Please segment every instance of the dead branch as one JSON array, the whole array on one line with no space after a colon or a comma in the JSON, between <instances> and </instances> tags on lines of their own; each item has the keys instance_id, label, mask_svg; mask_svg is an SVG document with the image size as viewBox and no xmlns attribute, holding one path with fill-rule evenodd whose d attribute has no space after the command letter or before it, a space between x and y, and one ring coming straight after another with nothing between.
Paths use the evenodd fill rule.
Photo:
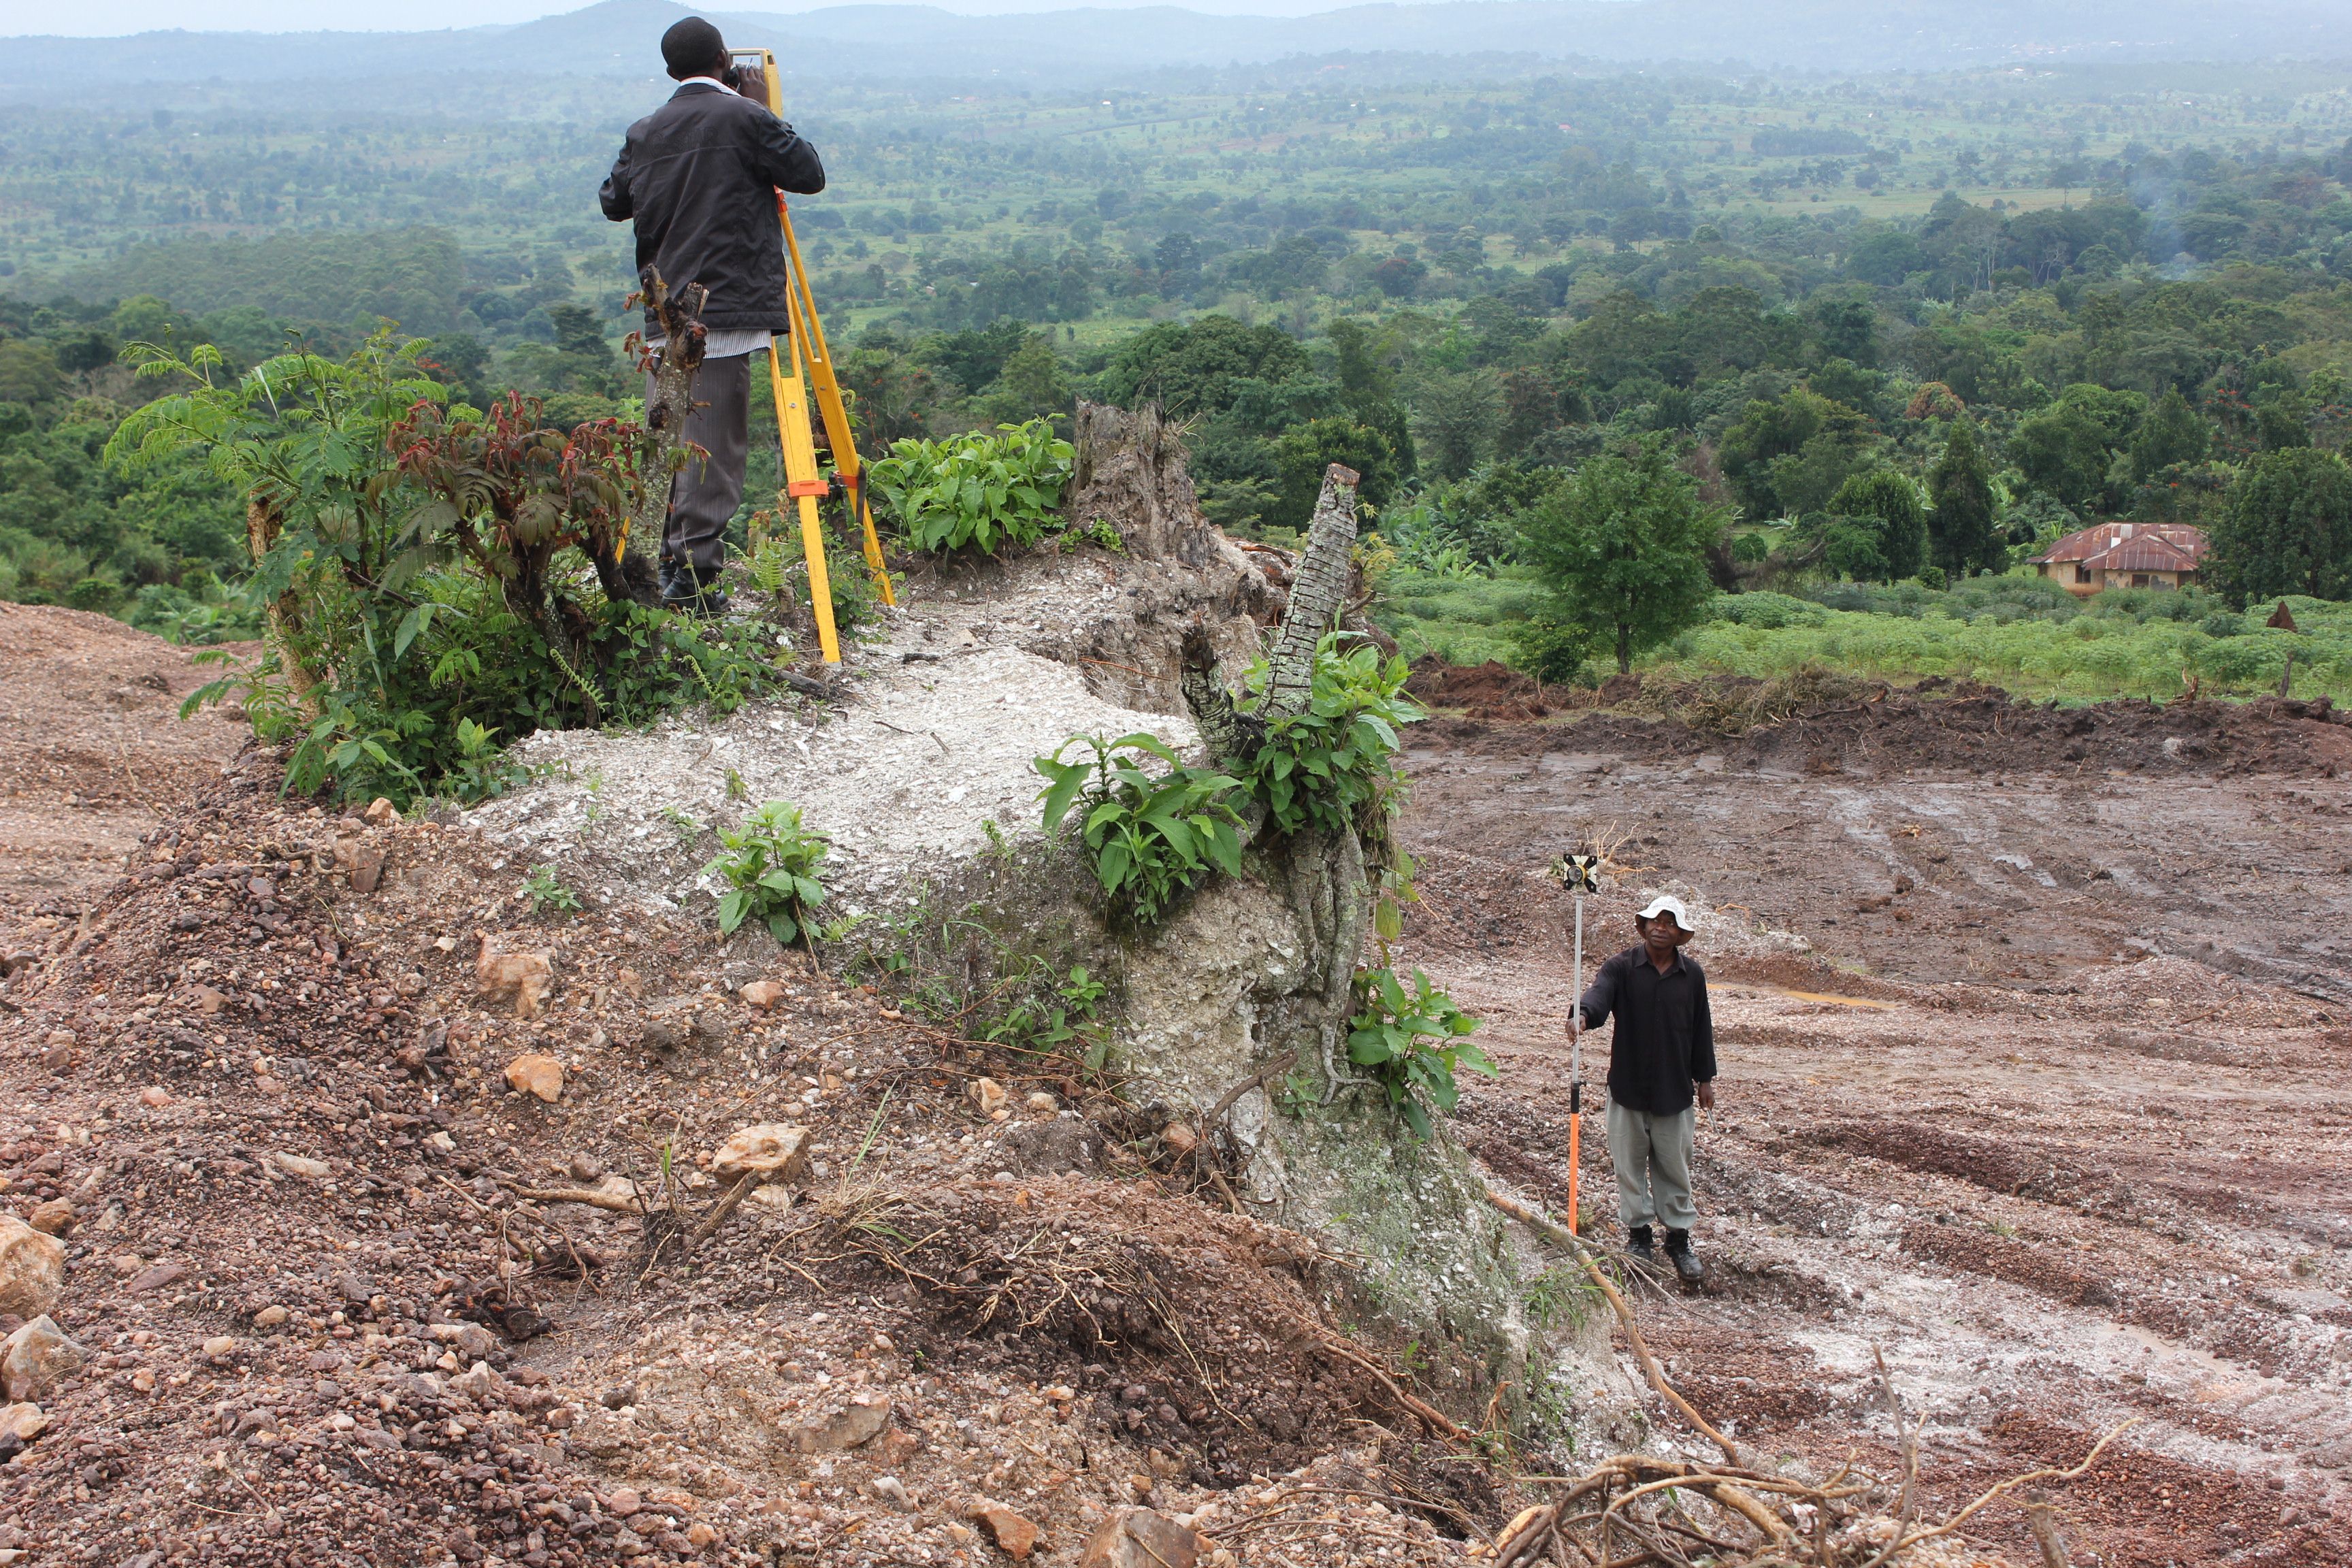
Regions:
<instances>
[{"instance_id":1,"label":"dead branch","mask_svg":"<svg viewBox=\"0 0 2352 1568\"><path fill-rule=\"evenodd\" d=\"M1895 1428L1904 1464L1904 1478L1897 1507L1897 1517L1907 1522L1912 1517L1917 1463L1916 1434L1906 1424L1898 1396L1894 1389L1880 1349L1874 1344L1874 1359Z\"/></svg>"},{"instance_id":2,"label":"dead branch","mask_svg":"<svg viewBox=\"0 0 2352 1568\"><path fill-rule=\"evenodd\" d=\"M2034 1537L2046 1568L2071 1568L2071 1556L2056 1527L2047 1494L2039 1490L2027 1493L2023 1510L2029 1529Z\"/></svg>"},{"instance_id":3,"label":"dead branch","mask_svg":"<svg viewBox=\"0 0 2352 1568\"><path fill-rule=\"evenodd\" d=\"M747 1171L736 1180L709 1213L687 1237L684 1250L690 1255L711 1237L740 1205L757 1180L759 1173Z\"/></svg>"},{"instance_id":4,"label":"dead branch","mask_svg":"<svg viewBox=\"0 0 2352 1568\"><path fill-rule=\"evenodd\" d=\"M1269 1059L1249 1076L1234 1086L1201 1117L1203 1131L1213 1127L1245 1094L1291 1068L1297 1059L1298 1050L1295 1047Z\"/></svg>"},{"instance_id":5,"label":"dead branch","mask_svg":"<svg viewBox=\"0 0 2352 1568\"><path fill-rule=\"evenodd\" d=\"M1611 1304L1626 1332L1628 1342L1654 1390L1722 1451L1731 1465L1739 1466L1745 1462L1738 1447L1710 1424L1667 1383L1642 1337L1637 1321L1622 1296L1601 1270L1590 1248L1572 1233L1527 1205L1488 1188L1484 1191L1488 1202L1551 1241L1570 1249Z\"/></svg>"},{"instance_id":6,"label":"dead branch","mask_svg":"<svg viewBox=\"0 0 2352 1568\"><path fill-rule=\"evenodd\" d=\"M530 1188L510 1177L493 1177L520 1199L542 1203L574 1203L618 1213L639 1214L642 1206L639 1198L583 1188Z\"/></svg>"}]
</instances>

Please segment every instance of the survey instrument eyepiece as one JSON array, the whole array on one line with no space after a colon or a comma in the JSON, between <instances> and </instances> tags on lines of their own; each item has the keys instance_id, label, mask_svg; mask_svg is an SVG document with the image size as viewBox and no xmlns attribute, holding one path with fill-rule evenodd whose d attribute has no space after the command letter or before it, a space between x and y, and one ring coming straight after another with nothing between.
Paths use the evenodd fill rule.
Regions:
<instances>
[{"instance_id":1,"label":"survey instrument eyepiece","mask_svg":"<svg viewBox=\"0 0 2352 1568\"><path fill-rule=\"evenodd\" d=\"M740 48L730 51L727 83L743 97L764 106L781 117L782 110L781 84L772 51L763 48Z\"/></svg>"}]
</instances>

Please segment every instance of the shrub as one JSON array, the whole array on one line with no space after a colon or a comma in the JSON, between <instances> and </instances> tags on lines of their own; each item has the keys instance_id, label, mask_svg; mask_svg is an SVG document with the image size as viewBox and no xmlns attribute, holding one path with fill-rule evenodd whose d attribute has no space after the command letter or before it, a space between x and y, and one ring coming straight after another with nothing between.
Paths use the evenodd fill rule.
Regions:
<instances>
[{"instance_id":1,"label":"shrub","mask_svg":"<svg viewBox=\"0 0 2352 1568\"><path fill-rule=\"evenodd\" d=\"M1267 810L1269 822L1278 832L1356 830L1376 847L1387 840L1387 819L1402 808L1404 785L1392 759L1400 745L1399 727L1424 717L1424 710L1402 689L1410 669L1402 655L1384 658L1369 642L1343 650L1340 633L1325 635L1317 650L1309 703L1303 712L1275 721L1244 770L1248 786ZM1267 672L1259 665L1246 678L1250 690L1262 695Z\"/></svg>"},{"instance_id":2,"label":"shrub","mask_svg":"<svg viewBox=\"0 0 2352 1568\"><path fill-rule=\"evenodd\" d=\"M242 597L266 615L269 651L257 668L204 689L199 702L242 692L261 739L293 742L284 781L289 793L409 801L436 790L475 799L512 781L486 739L617 718L638 722L694 700L726 709L773 679L769 649L751 627L702 627L630 599L616 560L620 524L647 492L646 432L618 420L595 420L563 433L543 427L537 404L511 395L487 416L436 406L445 391L423 373L420 342L397 342L387 330L340 361L297 349L233 377L209 345L181 357L149 343L125 350L142 377L180 384L125 418L105 450L126 471L197 459L247 495L254 573Z\"/></svg>"},{"instance_id":3,"label":"shrub","mask_svg":"<svg viewBox=\"0 0 2352 1568\"><path fill-rule=\"evenodd\" d=\"M1598 642L1590 628L1561 622L1548 616L1537 616L1514 627L1515 666L1545 684L1591 685L1591 661Z\"/></svg>"},{"instance_id":4,"label":"shrub","mask_svg":"<svg viewBox=\"0 0 2352 1568\"><path fill-rule=\"evenodd\" d=\"M894 443L890 456L873 464L870 479L897 514L910 543L922 551L941 552L971 548L989 555L1034 543L1060 525L1059 506L1072 474L1074 450L1069 443L1054 436L1049 420L1038 419L1016 426L1000 426L995 433L969 433L932 442L910 437Z\"/></svg>"},{"instance_id":5,"label":"shrub","mask_svg":"<svg viewBox=\"0 0 2352 1568\"><path fill-rule=\"evenodd\" d=\"M814 935L808 912L822 905L826 895L820 875L831 844L827 837L803 826L800 809L782 801L769 801L736 828L718 830L725 852L706 865L706 873L717 873L730 889L719 902L718 923L722 933L731 934L748 919L760 919L781 944L801 940L814 950Z\"/></svg>"},{"instance_id":6,"label":"shrub","mask_svg":"<svg viewBox=\"0 0 2352 1568\"><path fill-rule=\"evenodd\" d=\"M1184 766L1171 750L1150 733L1137 732L1107 742L1097 737L1076 737L1034 764L1048 784L1041 793L1044 826L1052 832L1076 805L1085 807L1080 835L1115 916L1139 926L1153 924L1213 870L1239 874L1241 851L1237 803L1242 781L1213 769ZM1085 747L1091 754L1065 761L1072 747ZM1152 772L1152 762L1164 764L1165 772Z\"/></svg>"},{"instance_id":7,"label":"shrub","mask_svg":"<svg viewBox=\"0 0 2352 1568\"><path fill-rule=\"evenodd\" d=\"M1409 985L1390 967L1360 970L1354 979L1357 1011L1350 1020L1349 1060L1368 1069L1391 1105L1418 1137L1426 1139L1432 1131L1429 1107L1449 1113L1459 1100L1456 1069L1466 1068L1493 1078L1496 1069L1480 1048L1465 1038L1479 1026L1479 1019L1464 1012L1421 971L1416 970Z\"/></svg>"}]
</instances>

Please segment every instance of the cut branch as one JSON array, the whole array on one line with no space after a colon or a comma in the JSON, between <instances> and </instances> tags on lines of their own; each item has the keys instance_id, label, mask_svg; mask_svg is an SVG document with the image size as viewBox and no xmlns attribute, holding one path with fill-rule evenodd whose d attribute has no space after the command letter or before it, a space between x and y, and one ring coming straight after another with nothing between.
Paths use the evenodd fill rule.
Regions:
<instances>
[{"instance_id":1,"label":"cut branch","mask_svg":"<svg viewBox=\"0 0 2352 1568\"><path fill-rule=\"evenodd\" d=\"M704 286L691 282L673 291L650 263L640 271L640 300L663 335L662 347L646 352L641 362L650 379L645 417L648 447L643 471L643 494L614 562L598 562L599 577L609 597L633 597L650 604L657 595L656 574L646 562L649 544L657 549L666 529L674 477L698 451L685 437L685 426L694 407L693 386L705 353L707 331L699 316L708 297Z\"/></svg>"},{"instance_id":2,"label":"cut branch","mask_svg":"<svg viewBox=\"0 0 2352 1568\"><path fill-rule=\"evenodd\" d=\"M1333 627L1345 605L1352 548L1357 537L1357 472L1338 463L1329 464L1310 524L1308 540L1293 580L1288 605L1269 661L1267 696L1262 711L1271 720L1302 712L1311 698L1315 651L1323 635Z\"/></svg>"},{"instance_id":3,"label":"cut branch","mask_svg":"<svg viewBox=\"0 0 2352 1568\"><path fill-rule=\"evenodd\" d=\"M1609 1301L1625 1331L1631 1347L1653 1388L1696 1428L1717 1447L1734 1467L1745 1462L1736 1446L1701 1415L1666 1380L1646 1346L1630 1306L1598 1265L1594 1256L1580 1238L1537 1211L1489 1188L1484 1192L1488 1202L1554 1243L1570 1249Z\"/></svg>"}]
</instances>

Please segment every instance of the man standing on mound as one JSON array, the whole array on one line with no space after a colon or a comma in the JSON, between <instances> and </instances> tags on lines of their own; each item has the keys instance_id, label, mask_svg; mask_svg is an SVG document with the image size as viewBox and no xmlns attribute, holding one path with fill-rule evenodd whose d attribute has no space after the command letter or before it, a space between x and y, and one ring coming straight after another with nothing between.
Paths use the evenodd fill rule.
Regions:
<instances>
[{"instance_id":1,"label":"man standing on mound","mask_svg":"<svg viewBox=\"0 0 2352 1568\"><path fill-rule=\"evenodd\" d=\"M660 43L668 75L681 84L665 105L632 126L599 199L609 220L635 220L636 268L654 267L672 292L698 282L709 292L701 318L708 328L706 359L693 384L695 404L682 435L709 454L675 477L660 559L663 598L672 606L707 614L722 611L726 601L715 587L723 562L724 532L740 500L746 466L751 356L788 326L787 279L776 191L811 195L824 190L826 179L817 153L764 106L739 95L730 84L730 56L716 26L691 16L669 28ZM648 333L661 330L648 310Z\"/></svg>"},{"instance_id":2,"label":"man standing on mound","mask_svg":"<svg viewBox=\"0 0 2352 1568\"><path fill-rule=\"evenodd\" d=\"M1679 1279L1690 1285L1703 1279L1703 1268L1690 1250L1690 1231L1696 1217L1689 1171L1696 1105L1712 1110L1717 1067L1706 979L1700 966L1679 951L1695 934L1691 916L1679 899L1660 895L1635 917L1641 943L1606 961L1579 1004L1570 1027L1593 1028L1615 1016L1608 1079L1608 1141L1630 1252L1643 1261L1654 1261L1653 1224L1664 1222L1665 1251Z\"/></svg>"}]
</instances>

